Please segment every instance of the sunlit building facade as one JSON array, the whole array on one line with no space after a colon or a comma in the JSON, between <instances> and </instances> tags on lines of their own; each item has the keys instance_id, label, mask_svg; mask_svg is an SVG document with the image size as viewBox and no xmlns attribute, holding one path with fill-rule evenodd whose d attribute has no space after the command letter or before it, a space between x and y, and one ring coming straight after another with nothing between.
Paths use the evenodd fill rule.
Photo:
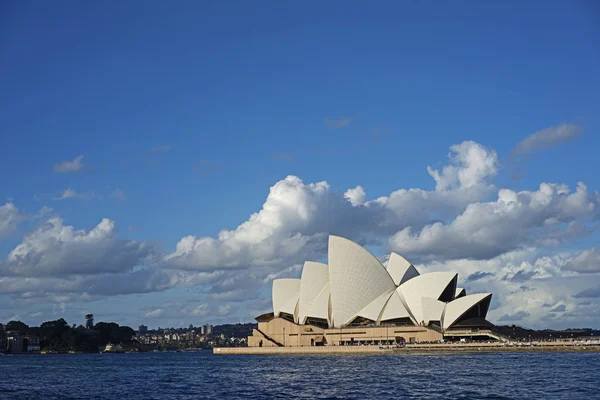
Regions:
<instances>
[{"instance_id":1,"label":"sunlit building facade","mask_svg":"<svg viewBox=\"0 0 600 400\"><path fill-rule=\"evenodd\" d=\"M300 279L277 279L273 281L272 296L273 312L257 317L258 327L248 339L248 346L260 346L375 345L389 345L407 342L436 342L448 337L474 336L486 337L493 325L485 319L490 304L492 293L467 294L464 288L457 288L458 274L451 272L433 272L420 274L410 262L396 253L391 254L385 268L375 256L359 245L347 239L329 235L328 264L307 261L304 265Z\"/></svg>"}]
</instances>

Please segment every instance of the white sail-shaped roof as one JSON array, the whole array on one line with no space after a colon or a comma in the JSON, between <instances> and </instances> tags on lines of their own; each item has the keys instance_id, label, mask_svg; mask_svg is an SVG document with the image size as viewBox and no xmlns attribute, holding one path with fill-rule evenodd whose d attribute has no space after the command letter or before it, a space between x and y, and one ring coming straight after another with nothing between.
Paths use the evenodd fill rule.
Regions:
<instances>
[{"instance_id":1,"label":"white sail-shaped roof","mask_svg":"<svg viewBox=\"0 0 600 400\"><path fill-rule=\"evenodd\" d=\"M388 260L387 266L387 270L396 285L400 285L405 282L419 275L419 274L415 267L403 257L401 255L392 252Z\"/></svg>"},{"instance_id":2,"label":"white sail-shaped roof","mask_svg":"<svg viewBox=\"0 0 600 400\"><path fill-rule=\"evenodd\" d=\"M465 314L475 307L478 307L476 314L481 318L485 318L490 304L492 293L479 293L477 294L473 294L458 298L446 304L446 306L443 318L443 329L447 329L459 320Z\"/></svg>"},{"instance_id":3,"label":"white sail-shaped roof","mask_svg":"<svg viewBox=\"0 0 600 400\"><path fill-rule=\"evenodd\" d=\"M443 314L446 303L438 300L425 297L422 297L421 300L423 313L423 317L424 325L428 325L430 321L440 321L440 325L441 323Z\"/></svg>"},{"instance_id":4,"label":"white sail-shaped roof","mask_svg":"<svg viewBox=\"0 0 600 400\"><path fill-rule=\"evenodd\" d=\"M329 239L328 256L333 326L341 327L350 322L366 307L383 294L393 291L396 286L386 270L377 258L359 245L347 239L331 235Z\"/></svg>"},{"instance_id":5,"label":"white sail-shaped roof","mask_svg":"<svg viewBox=\"0 0 600 400\"><path fill-rule=\"evenodd\" d=\"M329 320L328 310L330 293L329 286L329 272L327 264L306 261L303 268L300 285L298 315L298 322L303 325L308 317L319 318Z\"/></svg>"},{"instance_id":6,"label":"white sail-shaped roof","mask_svg":"<svg viewBox=\"0 0 600 400\"><path fill-rule=\"evenodd\" d=\"M388 301L385 305L380 317L380 321L384 321L401 318L410 318L410 314L404 305L397 290L395 290L390 297Z\"/></svg>"},{"instance_id":7,"label":"white sail-shaped roof","mask_svg":"<svg viewBox=\"0 0 600 400\"><path fill-rule=\"evenodd\" d=\"M388 291L381 295L359 312L357 316L359 316L377 322L382 311L385 305L394 291Z\"/></svg>"},{"instance_id":8,"label":"white sail-shaped roof","mask_svg":"<svg viewBox=\"0 0 600 400\"><path fill-rule=\"evenodd\" d=\"M433 272L420 275L406 282L399 287L401 297L414 318L414 321L418 324L424 323L424 316L421 298L425 297L438 300L449 285L453 284L451 296L455 294L455 289L457 274L450 272Z\"/></svg>"},{"instance_id":9,"label":"white sail-shaped roof","mask_svg":"<svg viewBox=\"0 0 600 400\"><path fill-rule=\"evenodd\" d=\"M454 299L466 296L466 290L463 288L456 288Z\"/></svg>"},{"instance_id":10,"label":"white sail-shaped roof","mask_svg":"<svg viewBox=\"0 0 600 400\"><path fill-rule=\"evenodd\" d=\"M273 311L275 317L279 316L280 312L284 312L295 316L296 308L299 299L301 279L273 279L272 293Z\"/></svg>"}]
</instances>

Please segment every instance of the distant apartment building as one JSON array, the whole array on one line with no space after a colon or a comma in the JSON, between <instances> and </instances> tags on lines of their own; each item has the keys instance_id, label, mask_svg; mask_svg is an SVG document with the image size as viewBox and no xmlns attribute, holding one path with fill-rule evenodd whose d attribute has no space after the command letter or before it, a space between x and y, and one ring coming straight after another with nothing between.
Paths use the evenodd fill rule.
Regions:
<instances>
[{"instance_id":1,"label":"distant apartment building","mask_svg":"<svg viewBox=\"0 0 600 400\"><path fill-rule=\"evenodd\" d=\"M208 324L206 324L201 326L201 333L204 335L210 335L212 332L212 325Z\"/></svg>"},{"instance_id":2,"label":"distant apartment building","mask_svg":"<svg viewBox=\"0 0 600 400\"><path fill-rule=\"evenodd\" d=\"M138 333L139 335L143 335L147 333L148 329L148 327L142 324L138 328Z\"/></svg>"},{"instance_id":3,"label":"distant apartment building","mask_svg":"<svg viewBox=\"0 0 600 400\"><path fill-rule=\"evenodd\" d=\"M40 339L38 336L32 335L27 335L23 337L23 351L30 352L35 352L40 351Z\"/></svg>"},{"instance_id":4,"label":"distant apartment building","mask_svg":"<svg viewBox=\"0 0 600 400\"><path fill-rule=\"evenodd\" d=\"M23 352L23 337L19 331L8 331L6 334L7 348L8 352L13 353L19 353Z\"/></svg>"}]
</instances>

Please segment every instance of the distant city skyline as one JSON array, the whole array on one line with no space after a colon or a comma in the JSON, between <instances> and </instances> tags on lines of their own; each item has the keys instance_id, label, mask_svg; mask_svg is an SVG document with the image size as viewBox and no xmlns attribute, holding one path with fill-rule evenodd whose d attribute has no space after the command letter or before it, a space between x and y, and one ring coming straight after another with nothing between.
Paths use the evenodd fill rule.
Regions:
<instances>
[{"instance_id":1,"label":"distant city skyline","mask_svg":"<svg viewBox=\"0 0 600 400\"><path fill-rule=\"evenodd\" d=\"M84 324L86 315L136 328L248 322L271 309L271 285L277 277L299 278L304 260L326 262L328 234L339 235L359 243L383 261L392 250L412 261L420 272L457 271L468 293L494 293L486 319L492 322L538 328L600 327L600 218L599 133L600 8L593 2L416 3L412 2L267 4L262 7L246 2L181 2L176 6L153 0L139 3L13 2L2 9L1 37L0 112L2 139L0 202L0 323L18 320L33 325L63 317L71 324Z\"/></svg>"}]
</instances>

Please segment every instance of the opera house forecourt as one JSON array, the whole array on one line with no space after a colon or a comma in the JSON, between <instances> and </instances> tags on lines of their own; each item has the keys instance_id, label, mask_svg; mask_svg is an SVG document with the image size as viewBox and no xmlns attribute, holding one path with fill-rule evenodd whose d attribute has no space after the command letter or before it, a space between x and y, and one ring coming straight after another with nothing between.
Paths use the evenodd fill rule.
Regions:
<instances>
[{"instance_id":1,"label":"opera house forecourt","mask_svg":"<svg viewBox=\"0 0 600 400\"><path fill-rule=\"evenodd\" d=\"M490 339L499 338L489 329L494 326L485 319L492 297L490 293L467 294L464 289L457 287L458 274L450 272L435 272L420 274L412 264L396 253L391 253L386 267L374 256L361 246L347 239L336 236L329 236L328 253L328 264L306 261L300 279L277 279L273 281L272 294L273 312L257 317L258 327L248 339L248 347L358 346L365 345L392 346L407 343L426 343L439 342L443 339L464 337Z\"/></svg>"}]
</instances>

